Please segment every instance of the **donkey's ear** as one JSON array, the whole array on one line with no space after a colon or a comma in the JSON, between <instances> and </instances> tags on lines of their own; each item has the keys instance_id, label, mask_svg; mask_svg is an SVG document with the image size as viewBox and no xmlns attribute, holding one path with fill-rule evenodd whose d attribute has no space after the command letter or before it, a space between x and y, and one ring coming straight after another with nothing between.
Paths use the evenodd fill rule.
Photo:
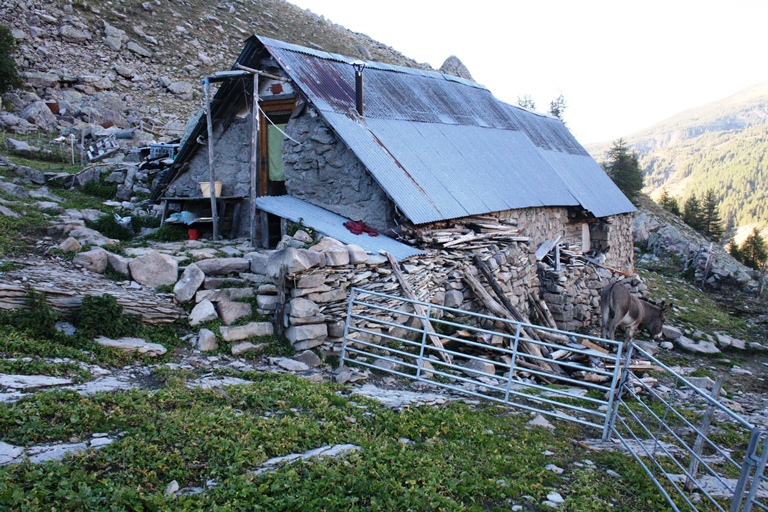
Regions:
<instances>
[{"instance_id":1,"label":"donkey's ear","mask_svg":"<svg viewBox=\"0 0 768 512\"><path fill-rule=\"evenodd\" d=\"M666 313L672 309L674 305L673 303L672 303L665 305L663 301L662 304L661 308L663 313Z\"/></svg>"}]
</instances>

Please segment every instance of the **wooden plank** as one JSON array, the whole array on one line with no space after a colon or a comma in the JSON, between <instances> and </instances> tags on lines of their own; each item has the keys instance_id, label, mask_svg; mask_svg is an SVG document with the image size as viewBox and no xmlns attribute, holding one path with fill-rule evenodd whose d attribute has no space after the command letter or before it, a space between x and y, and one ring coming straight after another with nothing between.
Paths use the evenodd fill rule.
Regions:
<instances>
[{"instance_id":1,"label":"wooden plank","mask_svg":"<svg viewBox=\"0 0 768 512\"><path fill-rule=\"evenodd\" d=\"M215 189L216 180L214 162L214 145L210 91L210 83L207 77L204 81L204 88L206 107L206 111L208 158L209 167L210 195L211 208L213 223L213 240L215 241L219 239L218 223L217 204Z\"/></svg>"},{"instance_id":2,"label":"wooden plank","mask_svg":"<svg viewBox=\"0 0 768 512\"><path fill-rule=\"evenodd\" d=\"M559 241L562 235L558 235L554 240L547 240L540 245L535 254L537 261L541 261L552 249Z\"/></svg>"},{"instance_id":3,"label":"wooden plank","mask_svg":"<svg viewBox=\"0 0 768 512\"><path fill-rule=\"evenodd\" d=\"M249 231L251 247L256 247L258 242L257 237L257 220L256 199L258 195L258 173L259 151L259 132L260 124L258 104L259 99L258 95L259 79L259 74L254 73L253 80L252 113L251 148L249 165L250 177L249 218L250 222Z\"/></svg>"},{"instance_id":4,"label":"wooden plank","mask_svg":"<svg viewBox=\"0 0 768 512\"><path fill-rule=\"evenodd\" d=\"M610 352L602 347L588 340L584 339L578 341L583 345L588 348L599 352L603 354L609 354Z\"/></svg>"},{"instance_id":5,"label":"wooden plank","mask_svg":"<svg viewBox=\"0 0 768 512\"><path fill-rule=\"evenodd\" d=\"M424 318L425 328L428 332L428 336L433 345L439 349L440 355L445 362L451 364L452 360L450 355L445 353L443 344L437 336L431 324L426 318L426 310L419 304L411 304L416 314ZM389 253L385 253L386 256L401 287L407 298L411 300L417 300L410 286L404 277L395 258Z\"/></svg>"}]
</instances>

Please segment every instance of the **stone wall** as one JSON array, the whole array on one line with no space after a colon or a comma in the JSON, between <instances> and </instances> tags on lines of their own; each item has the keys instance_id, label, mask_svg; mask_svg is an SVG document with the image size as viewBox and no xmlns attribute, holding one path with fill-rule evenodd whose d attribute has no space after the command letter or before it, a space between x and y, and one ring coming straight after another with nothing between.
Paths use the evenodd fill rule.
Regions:
<instances>
[{"instance_id":1,"label":"stone wall","mask_svg":"<svg viewBox=\"0 0 768 512\"><path fill-rule=\"evenodd\" d=\"M634 255L633 232L632 228L634 213L627 213L599 219L589 225L591 238L593 245L599 243L604 247L611 247L606 254L605 265L630 273L634 273Z\"/></svg>"},{"instance_id":2,"label":"stone wall","mask_svg":"<svg viewBox=\"0 0 768 512\"><path fill-rule=\"evenodd\" d=\"M221 124L214 128L214 157L216 180L223 182L222 195L226 196L239 195L248 196L250 188L250 156L251 118L250 113L242 117L235 117L231 124L225 127ZM200 145L198 151L189 161L189 170L180 176L169 186L167 195L186 197L197 197L202 196L199 183L209 181L208 149L206 145ZM242 209L247 212L247 208Z\"/></svg>"},{"instance_id":3,"label":"stone wall","mask_svg":"<svg viewBox=\"0 0 768 512\"><path fill-rule=\"evenodd\" d=\"M285 168L286 187L289 194L353 220L362 220L383 233L396 226L393 221L395 214L394 205L381 187L375 181L357 157L313 109L308 108L303 115L289 121L285 132L301 144L285 139L283 145Z\"/></svg>"}]
</instances>

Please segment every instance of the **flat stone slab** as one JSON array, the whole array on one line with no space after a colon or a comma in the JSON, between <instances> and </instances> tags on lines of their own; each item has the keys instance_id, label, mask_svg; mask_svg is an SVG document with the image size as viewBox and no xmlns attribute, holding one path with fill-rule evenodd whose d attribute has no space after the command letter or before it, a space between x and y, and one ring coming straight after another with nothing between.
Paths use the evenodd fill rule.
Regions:
<instances>
[{"instance_id":1,"label":"flat stone slab","mask_svg":"<svg viewBox=\"0 0 768 512\"><path fill-rule=\"evenodd\" d=\"M47 445L32 447L27 450L27 455L32 463L38 464L41 463L54 460L61 460L69 454L79 452L88 448L87 443L74 443L70 444Z\"/></svg>"},{"instance_id":2,"label":"flat stone slab","mask_svg":"<svg viewBox=\"0 0 768 512\"><path fill-rule=\"evenodd\" d=\"M12 463L21 461L21 458L25 451L23 447L16 446L0 441L0 466L6 465Z\"/></svg>"},{"instance_id":3,"label":"flat stone slab","mask_svg":"<svg viewBox=\"0 0 768 512\"><path fill-rule=\"evenodd\" d=\"M225 376L221 377L212 376L202 378L186 383L187 387L192 389L199 388L206 389L219 388L232 385L247 385L253 383L250 381L234 377Z\"/></svg>"},{"instance_id":4,"label":"flat stone slab","mask_svg":"<svg viewBox=\"0 0 768 512\"><path fill-rule=\"evenodd\" d=\"M280 457L276 457L268 460L262 464L259 468L253 471L254 476L269 472L275 471L280 464L292 463L301 460L305 460L317 457L324 457L335 458L347 455L362 449L358 446L350 444L342 444L333 446L326 446L311 450L301 454L292 454Z\"/></svg>"},{"instance_id":5,"label":"flat stone slab","mask_svg":"<svg viewBox=\"0 0 768 512\"><path fill-rule=\"evenodd\" d=\"M149 343L140 338L131 338L127 337L116 339L112 339L102 336L100 336L93 341L101 345L114 348L127 352L137 352L141 354L145 354L151 356L158 356L166 353L167 349L159 344L153 343Z\"/></svg>"},{"instance_id":6,"label":"flat stone slab","mask_svg":"<svg viewBox=\"0 0 768 512\"><path fill-rule=\"evenodd\" d=\"M58 386L73 384L72 380L63 378L35 375L14 375L0 374L0 388L7 388L21 390L34 388Z\"/></svg>"},{"instance_id":7,"label":"flat stone slab","mask_svg":"<svg viewBox=\"0 0 768 512\"><path fill-rule=\"evenodd\" d=\"M283 369L288 371L295 372L300 372L309 370L309 366L303 362L292 359L281 357L272 357L268 359L270 364L278 366Z\"/></svg>"},{"instance_id":8,"label":"flat stone slab","mask_svg":"<svg viewBox=\"0 0 768 512\"><path fill-rule=\"evenodd\" d=\"M366 384L355 390L351 394L362 395L377 400L387 407L394 409L398 409L411 406L435 405L446 404L451 398L442 395L431 393L423 393L401 390L382 389L372 384Z\"/></svg>"}]
</instances>

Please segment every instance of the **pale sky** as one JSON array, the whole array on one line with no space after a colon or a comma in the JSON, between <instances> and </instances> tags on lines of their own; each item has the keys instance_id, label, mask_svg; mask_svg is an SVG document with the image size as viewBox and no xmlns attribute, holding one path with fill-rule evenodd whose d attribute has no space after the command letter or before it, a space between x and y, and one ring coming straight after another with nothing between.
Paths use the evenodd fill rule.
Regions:
<instances>
[{"instance_id":1,"label":"pale sky","mask_svg":"<svg viewBox=\"0 0 768 512\"><path fill-rule=\"evenodd\" d=\"M448 0L288 0L353 31L364 33L412 58L438 69L449 55L457 55L479 83L485 85L497 98L516 105L518 96L531 95L539 111L546 111L550 101L562 93L566 99L565 122L581 143L611 141L661 121L681 111L729 96L751 85L768 80L768 0L532 0L520 1L480 0L459 2Z\"/></svg>"}]
</instances>

